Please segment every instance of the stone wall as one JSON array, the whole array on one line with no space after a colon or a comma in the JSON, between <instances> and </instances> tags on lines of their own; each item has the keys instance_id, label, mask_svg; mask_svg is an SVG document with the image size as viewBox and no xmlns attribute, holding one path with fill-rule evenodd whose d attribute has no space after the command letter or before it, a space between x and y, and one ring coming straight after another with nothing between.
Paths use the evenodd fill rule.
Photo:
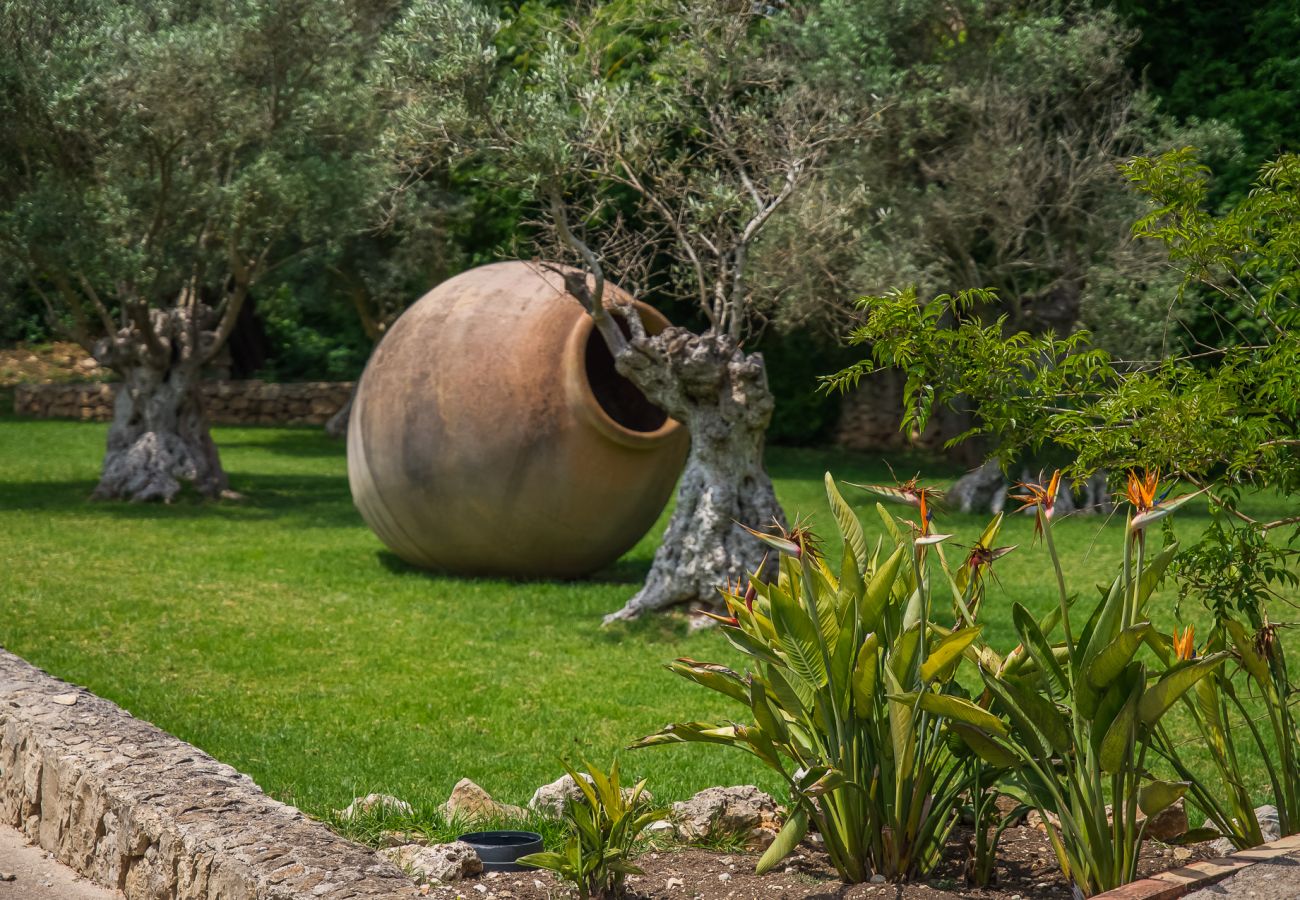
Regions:
<instances>
[{"instance_id":1,"label":"stone wall","mask_svg":"<svg viewBox=\"0 0 1300 900\"><path fill-rule=\"evenodd\" d=\"M218 424L289 424L322 425L347 402L353 387L353 382L270 383L253 381L210 381L201 386L210 420ZM107 421L112 418L113 398L118 387L117 383L71 383L67 384L20 384L15 387L14 405L16 414L41 418L69 418L94 421Z\"/></svg>"},{"instance_id":2,"label":"stone wall","mask_svg":"<svg viewBox=\"0 0 1300 900\"><path fill-rule=\"evenodd\" d=\"M409 877L367 848L342 839L294 808L268 798L247 776L89 692L54 678L0 649L0 823L13 826L64 863L100 885L120 890L127 900L349 900L407 900L419 894Z\"/></svg>"},{"instance_id":3,"label":"stone wall","mask_svg":"<svg viewBox=\"0 0 1300 900\"><path fill-rule=\"evenodd\" d=\"M970 416L943 406L935 407L925 430L908 434L901 430L904 376L896 370L885 370L862 379L858 387L842 396L840 418L831 440L838 446L857 451L886 453L909 449L933 452L961 465L973 466L983 462L980 445L974 441L968 441L953 448L945 448L945 442L970 428Z\"/></svg>"}]
</instances>

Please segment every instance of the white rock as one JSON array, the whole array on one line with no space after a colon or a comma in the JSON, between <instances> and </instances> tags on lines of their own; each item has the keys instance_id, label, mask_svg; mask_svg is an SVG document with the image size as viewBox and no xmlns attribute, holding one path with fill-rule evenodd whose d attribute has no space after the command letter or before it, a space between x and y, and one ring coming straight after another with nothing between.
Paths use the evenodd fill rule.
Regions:
<instances>
[{"instance_id":1,"label":"white rock","mask_svg":"<svg viewBox=\"0 0 1300 900\"><path fill-rule=\"evenodd\" d=\"M717 877L720 882L726 882L730 881L732 876L729 872L721 872Z\"/></svg>"},{"instance_id":2,"label":"white rock","mask_svg":"<svg viewBox=\"0 0 1300 900\"><path fill-rule=\"evenodd\" d=\"M529 809L549 817L558 818L563 816L568 800L580 801L584 796L573 778L567 773L555 781L537 788L528 804ZM583 775L590 783L590 777Z\"/></svg>"},{"instance_id":3,"label":"white rock","mask_svg":"<svg viewBox=\"0 0 1300 900\"><path fill-rule=\"evenodd\" d=\"M428 846L417 844L409 844L394 848L383 849L378 852L409 873L418 881L424 880L451 883L481 873L483 869L482 862L473 847L463 842L458 841L450 843Z\"/></svg>"},{"instance_id":4,"label":"white rock","mask_svg":"<svg viewBox=\"0 0 1300 900\"><path fill-rule=\"evenodd\" d=\"M728 836L743 836L751 849L764 849L771 844L780 828L777 813L777 805L771 796L751 785L709 788L698 793L688 800L673 804L672 818L676 825L676 835L680 840L689 841Z\"/></svg>"},{"instance_id":5,"label":"white rock","mask_svg":"<svg viewBox=\"0 0 1300 900\"><path fill-rule=\"evenodd\" d=\"M682 879L674 877L669 877L666 882L666 888L669 890L682 887L684 883Z\"/></svg>"},{"instance_id":6,"label":"white rock","mask_svg":"<svg viewBox=\"0 0 1300 900\"><path fill-rule=\"evenodd\" d=\"M1255 817L1259 825L1264 844L1281 838L1280 819L1276 807L1272 805L1262 805L1254 810ZM1236 851L1236 847L1229 838L1225 837L1214 841L1211 845L1211 851L1218 856L1226 856ZM1211 820L1207 819L1203 824L1203 828L1216 828Z\"/></svg>"},{"instance_id":7,"label":"white rock","mask_svg":"<svg viewBox=\"0 0 1300 900\"><path fill-rule=\"evenodd\" d=\"M342 819L350 820L360 815L368 813L381 808L386 811L409 815L413 813L413 809L410 804L396 797L386 794L372 793L362 797L356 798L343 810L339 814Z\"/></svg>"},{"instance_id":8,"label":"white rock","mask_svg":"<svg viewBox=\"0 0 1300 900\"><path fill-rule=\"evenodd\" d=\"M886 877L882 874L877 873L873 874L869 880L873 884L882 884L886 882Z\"/></svg>"},{"instance_id":9,"label":"white rock","mask_svg":"<svg viewBox=\"0 0 1300 900\"><path fill-rule=\"evenodd\" d=\"M450 819L460 818L470 821L478 821L496 819L522 819L526 817L526 811L519 807L500 803L494 800L486 790L466 777L457 783L448 799L441 807L443 813Z\"/></svg>"},{"instance_id":10,"label":"white rock","mask_svg":"<svg viewBox=\"0 0 1300 900\"><path fill-rule=\"evenodd\" d=\"M551 818L561 818L564 814L568 800L582 801L585 796L571 776L567 773L555 781L538 788L528 803L528 809ZM653 797L650 792L643 789L640 796L647 802L653 802ZM621 792L625 799L630 799L634 788L624 787ZM591 777L586 773L579 773L588 784L592 783Z\"/></svg>"}]
</instances>

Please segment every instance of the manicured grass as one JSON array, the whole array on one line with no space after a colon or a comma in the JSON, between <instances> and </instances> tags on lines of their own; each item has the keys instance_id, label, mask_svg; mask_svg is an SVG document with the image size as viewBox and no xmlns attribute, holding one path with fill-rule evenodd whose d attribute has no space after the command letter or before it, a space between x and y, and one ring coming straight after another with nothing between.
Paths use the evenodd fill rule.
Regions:
<instances>
[{"instance_id":1,"label":"manicured grass","mask_svg":"<svg viewBox=\"0 0 1300 900\"><path fill-rule=\"evenodd\" d=\"M252 775L269 792L320 815L370 790L390 792L431 808L461 776L472 778L505 802L524 803L536 786L560 775L557 756L584 754L602 764L628 742L673 720L724 718L737 712L719 697L668 674L662 664L677 656L736 661L715 631L688 633L681 620L662 617L610 629L599 627L601 615L619 607L643 578L666 519L610 570L579 583L471 580L420 572L390 555L368 530L350 503L343 448L314 429L220 428L215 435L241 502L206 504L189 497L169 507L89 503L106 431L102 425L3 419L0 433L0 644L61 677L78 682ZM1056 602L1047 556L1032 543L1032 521L1011 516L999 542L1021 547L1002 561L983 614L990 639L1004 651L1016 643L1009 622L1013 600L1043 611ZM774 781L747 757L716 748L668 748L624 754L626 772L647 777L657 798L674 800L709 785ZM839 551L825 508L821 474L828 468L845 481L888 480L882 460L841 453L773 448L769 464L787 512L813 514L833 556ZM1122 523L1078 516L1061 522L1056 533L1073 591L1113 578L1121 553ZM942 525L966 545L976 539L985 519L950 514ZM867 495L845 488L873 537L882 529ZM1189 539L1200 531L1204 512L1180 511L1178 527ZM1169 591L1155 606L1161 616L1173 615ZM918 464L896 458L895 469L910 476ZM931 466L936 482L956 473Z\"/></svg>"}]
</instances>

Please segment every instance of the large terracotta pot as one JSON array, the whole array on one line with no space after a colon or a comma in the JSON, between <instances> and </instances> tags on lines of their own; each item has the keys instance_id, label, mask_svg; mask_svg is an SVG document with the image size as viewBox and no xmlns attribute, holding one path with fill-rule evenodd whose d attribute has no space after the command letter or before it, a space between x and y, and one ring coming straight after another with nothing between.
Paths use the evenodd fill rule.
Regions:
<instances>
[{"instance_id":1,"label":"large terracotta pot","mask_svg":"<svg viewBox=\"0 0 1300 900\"><path fill-rule=\"evenodd\" d=\"M612 357L580 302L565 291L561 276L529 262L511 261L478 267L442 283L405 312L376 347L357 388L348 431L348 471L353 498L364 519L387 546L409 563L458 573L569 577L590 573L616 560L650 528L668 500L688 450L688 433L615 372ZM656 310L636 302L648 331L654 334L669 324ZM606 294L632 299L611 285Z\"/></svg>"}]
</instances>

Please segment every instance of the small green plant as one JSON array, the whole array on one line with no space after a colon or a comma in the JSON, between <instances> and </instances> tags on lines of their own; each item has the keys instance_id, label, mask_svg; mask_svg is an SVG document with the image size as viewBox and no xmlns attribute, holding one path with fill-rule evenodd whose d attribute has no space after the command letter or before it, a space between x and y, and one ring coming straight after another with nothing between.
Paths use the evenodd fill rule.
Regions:
<instances>
[{"instance_id":1,"label":"small green plant","mask_svg":"<svg viewBox=\"0 0 1300 900\"><path fill-rule=\"evenodd\" d=\"M619 766L616 759L608 774L586 762L587 773L581 773L564 762L564 768L583 794L582 799L567 801L564 819L572 831L561 851L548 851L520 857L519 863L549 870L573 884L582 900L604 900L623 896L626 875L643 873L631 860L637 840L648 825L667 816L667 810L652 807L644 792L644 780L625 792L620 783Z\"/></svg>"},{"instance_id":2,"label":"small green plant","mask_svg":"<svg viewBox=\"0 0 1300 900\"><path fill-rule=\"evenodd\" d=\"M815 826L841 880L856 884L878 874L897 880L927 876L939 861L972 769L955 753L942 717L955 711L992 729L1005 728L1000 720L965 697L953 676L981 633L970 602L979 595L981 572L998 552L975 553L950 577L959 623L949 628L934 621L926 554L950 535L933 534L932 502L937 492L911 482L898 488L870 488L919 509L920 524L908 522L915 534L905 534L881 505L876 506L896 544L890 552L869 551L861 525L827 473L825 480L830 505L846 548L837 575L817 550L814 535L801 524L782 534L754 534L780 553L780 578L772 585L753 577L747 587L724 590L729 616L720 617L726 637L753 665L745 675L721 665L680 658L669 666L675 673L725 695L744 706L753 724L678 723L640 740L635 747L697 742L730 746L755 755L788 782L793 808L787 822L757 865L759 875L774 867ZM979 546L990 547L1000 524L1000 517L986 531Z\"/></svg>"}]
</instances>

